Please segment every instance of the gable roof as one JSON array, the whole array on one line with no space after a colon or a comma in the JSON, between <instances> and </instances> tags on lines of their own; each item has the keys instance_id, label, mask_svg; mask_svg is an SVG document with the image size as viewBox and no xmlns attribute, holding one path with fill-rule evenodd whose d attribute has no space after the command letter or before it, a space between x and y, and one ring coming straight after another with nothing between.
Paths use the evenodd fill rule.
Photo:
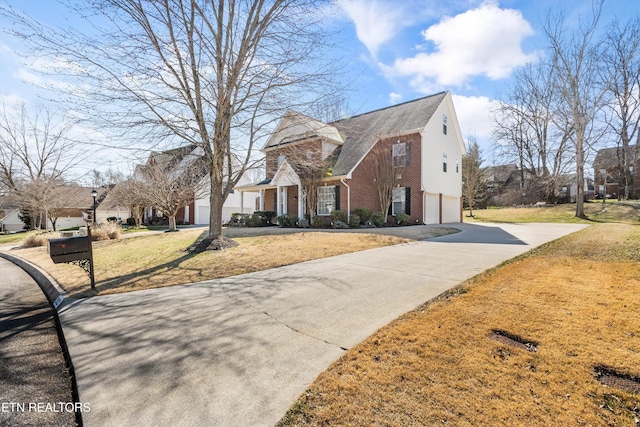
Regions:
<instances>
[{"instance_id":1,"label":"gable roof","mask_svg":"<svg viewBox=\"0 0 640 427\"><path fill-rule=\"evenodd\" d=\"M597 174L599 169L607 169L614 168L619 166L619 157L622 157L623 151L623 147L614 147L598 150L598 151L592 165ZM632 153L639 148L635 145L630 145L629 148L631 153Z\"/></svg>"},{"instance_id":2,"label":"gable roof","mask_svg":"<svg viewBox=\"0 0 640 427\"><path fill-rule=\"evenodd\" d=\"M348 175L379 138L423 129L431 118L448 93L446 91L436 94L359 115L331 123L345 136L345 142L334 166L334 176Z\"/></svg>"},{"instance_id":3,"label":"gable roof","mask_svg":"<svg viewBox=\"0 0 640 427\"><path fill-rule=\"evenodd\" d=\"M263 147L262 151L282 145L300 140L305 140L314 137L318 137L330 140L338 144L342 144L343 140L338 130L330 124L325 123L289 109L280 122Z\"/></svg>"}]
</instances>

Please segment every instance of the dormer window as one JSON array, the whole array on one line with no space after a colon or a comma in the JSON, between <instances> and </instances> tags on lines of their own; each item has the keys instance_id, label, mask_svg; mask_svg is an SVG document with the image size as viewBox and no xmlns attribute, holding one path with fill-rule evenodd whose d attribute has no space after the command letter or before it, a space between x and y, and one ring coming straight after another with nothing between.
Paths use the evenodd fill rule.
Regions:
<instances>
[{"instance_id":1,"label":"dormer window","mask_svg":"<svg viewBox=\"0 0 640 427\"><path fill-rule=\"evenodd\" d=\"M277 166L276 170L277 170L281 167L283 163L286 159L286 155L279 155L277 159Z\"/></svg>"}]
</instances>

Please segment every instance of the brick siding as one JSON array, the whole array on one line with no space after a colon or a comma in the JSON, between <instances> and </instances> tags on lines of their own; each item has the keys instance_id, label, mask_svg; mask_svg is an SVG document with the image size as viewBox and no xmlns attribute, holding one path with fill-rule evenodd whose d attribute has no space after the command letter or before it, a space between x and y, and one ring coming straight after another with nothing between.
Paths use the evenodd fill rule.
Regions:
<instances>
[{"instance_id":1,"label":"brick siding","mask_svg":"<svg viewBox=\"0 0 640 427\"><path fill-rule=\"evenodd\" d=\"M402 177L398 183L400 187L411 187L409 223L414 224L423 222L423 197L421 189L421 137L419 133L408 135L385 139L377 143L389 147L398 142L408 142L410 149L410 164L403 168ZM371 151L355 169L352 175L352 179L346 182L351 188L351 211L357 208L368 208L375 212L380 212L380 206ZM346 195L346 188L341 194L341 206L345 212L347 208ZM389 162L394 161L390 157ZM344 204L342 200L344 196Z\"/></svg>"}]
</instances>

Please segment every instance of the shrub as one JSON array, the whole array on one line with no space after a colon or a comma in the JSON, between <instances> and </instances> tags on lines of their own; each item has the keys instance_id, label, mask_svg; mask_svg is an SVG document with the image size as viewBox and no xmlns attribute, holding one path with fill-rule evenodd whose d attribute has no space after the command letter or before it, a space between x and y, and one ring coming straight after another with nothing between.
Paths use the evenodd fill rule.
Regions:
<instances>
[{"instance_id":1,"label":"shrub","mask_svg":"<svg viewBox=\"0 0 640 427\"><path fill-rule=\"evenodd\" d=\"M397 214L396 217L396 224L401 226L405 226L408 225L409 221L409 215L405 214Z\"/></svg>"},{"instance_id":2,"label":"shrub","mask_svg":"<svg viewBox=\"0 0 640 427\"><path fill-rule=\"evenodd\" d=\"M385 215L381 212L376 212L372 214L372 220L373 224L377 227L382 227L385 223Z\"/></svg>"},{"instance_id":3,"label":"shrub","mask_svg":"<svg viewBox=\"0 0 640 427\"><path fill-rule=\"evenodd\" d=\"M245 225L248 227L258 227L266 225L263 218L258 212L255 212L245 220Z\"/></svg>"},{"instance_id":4,"label":"shrub","mask_svg":"<svg viewBox=\"0 0 640 427\"><path fill-rule=\"evenodd\" d=\"M276 218L277 214L275 211L256 211L259 212L261 216L265 218L266 224L267 225L272 223L274 218Z\"/></svg>"},{"instance_id":5,"label":"shrub","mask_svg":"<svg viewBox=\"0 0 640 427\"><path fill-rule=\"evenodd\" d=\"M21 247L27 248L43 246L47 245L48 238L52 238L55 236L51 233L40 233L38 234L33 234L27 237L23 243Z\"/></svg>"},{"instance_id":6,"label":"shrub","mask_svg":"<svg viewBox=\"0 0 640 427\"><path fill-rule=\"evenodd\" d=\"M126 223L127 225L132 226L136 226L136 222L135 218L131 217L129 218L127 218Z\"/></svg>"},{"instance_id":7,"label":"shrub","mask_svg":"<svg viewBox=\"0 0 640 427\"><path fill-rule=\"evenodd\" d=\"M310 227L309 220L305 218L304 219L300 219L298 223L299 227L306 228Z\"/></svg>"},{"instance_id":8,"label":"shrub","mask_svg":"<svg viewBox=\"0 0 640 427\"><path fill-rule=\"evenodd\" d=\"M358 216L360 219L360 223L363 224L372 219L372 213L371 209L365 208L357 208L355 209L354 210L354 214Z\"/></svg>"},{"instance_id":9,"label":"shrub","mask_svg":"<svg viewBox=\"0 0 640 427\"><path fill-rule=\"evenodd\" d=\"M298 217L293 215L285 214L283 215L277 217L277 218L279 226L282 227L288 228L289 227L295 227L297 223L298 219Z\"/></svg>"},{"instance_id":10,"label":"shrub","mask_svg":"<svg viewBox=\"0 0 640 427\"><path fill-rule=\"evenodd\" d=\"M107 223L102 223L97 226L91 230L92 235L91 238L92 241L109 240L115 240L120 238L121 233L120 229L118 225L114 223L109 222Z\"/></svg>"},{"instance_id":11,"label":"shrub","mask_svg":"<svg viewBox=\"0 0 640 427\"><path fill-rule=\"evenodd\" d=\"M331 225L331 219L330 217L322 216L313 216L311 222L311 227L316 228L329 228Z\"/></svg>"},{"instance_id":12,"label":"shrub","mask_svg":"<svg viewBox=\"0 0 640 427\"><path fill-rule=\"evenodd\" d=\"M230 226L239 226L246 225L246 221L250 216L249 214L239 213L232 213L229 223Z\"/></svg>"},{"instance_id":13,"label":"shrub","mask_svg":"<svg viewBox=\"0 0 640 427\"><path fill-rule=\"evenodd\" d=\"M351 228L359 228L360 224L360 218L358 215L354 214L353 213L349 219L349 223L348 223Z\"/></svg>"},{"instance_id":14,"label":"shrub","mask_svg":"<svg viewBox=\"0 0 640 427\"><path fill-rule=\"evenodd\" d=\"M345 212L341 210L333 210L330 215L333 221L338 221L345 222L345 224L347 220L347 216Z\"/></svg>"},{"instance_id":15,"label":"shrub","mask_svg":"<svg viewBox=\"0 0 640 427\"><path fill-rule=\"evenodd\" d=\"M335 220L332 225L333 228L336 229L348 229L349 227L349 226L346 222L339 220Z\"/></svg>"}]
</instances>

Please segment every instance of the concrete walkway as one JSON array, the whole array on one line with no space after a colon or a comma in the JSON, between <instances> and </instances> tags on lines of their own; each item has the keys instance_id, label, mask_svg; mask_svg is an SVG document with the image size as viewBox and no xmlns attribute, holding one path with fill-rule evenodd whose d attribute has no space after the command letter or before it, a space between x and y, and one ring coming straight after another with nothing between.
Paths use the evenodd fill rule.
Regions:
<instances>
[{"instance_id":1,"label":"concrete walkway","mask_svg":"<svg viewBox=\"0 0 640 427\"><path fill-rule=\"evenodd\" d=\"M66 299L59 313L75 368L81 401L90 403L92 412L83 414L85 426L158 425L189 426L193 425L234 426L274 425L317 375L350 348L395 318L478 273L540 245L585 227L571 224L508 224L496 225L456 224L463 232L431 240L355 253L230 278L124 294L102 296L80 301Z\"/></svg>"}]
</instances>

